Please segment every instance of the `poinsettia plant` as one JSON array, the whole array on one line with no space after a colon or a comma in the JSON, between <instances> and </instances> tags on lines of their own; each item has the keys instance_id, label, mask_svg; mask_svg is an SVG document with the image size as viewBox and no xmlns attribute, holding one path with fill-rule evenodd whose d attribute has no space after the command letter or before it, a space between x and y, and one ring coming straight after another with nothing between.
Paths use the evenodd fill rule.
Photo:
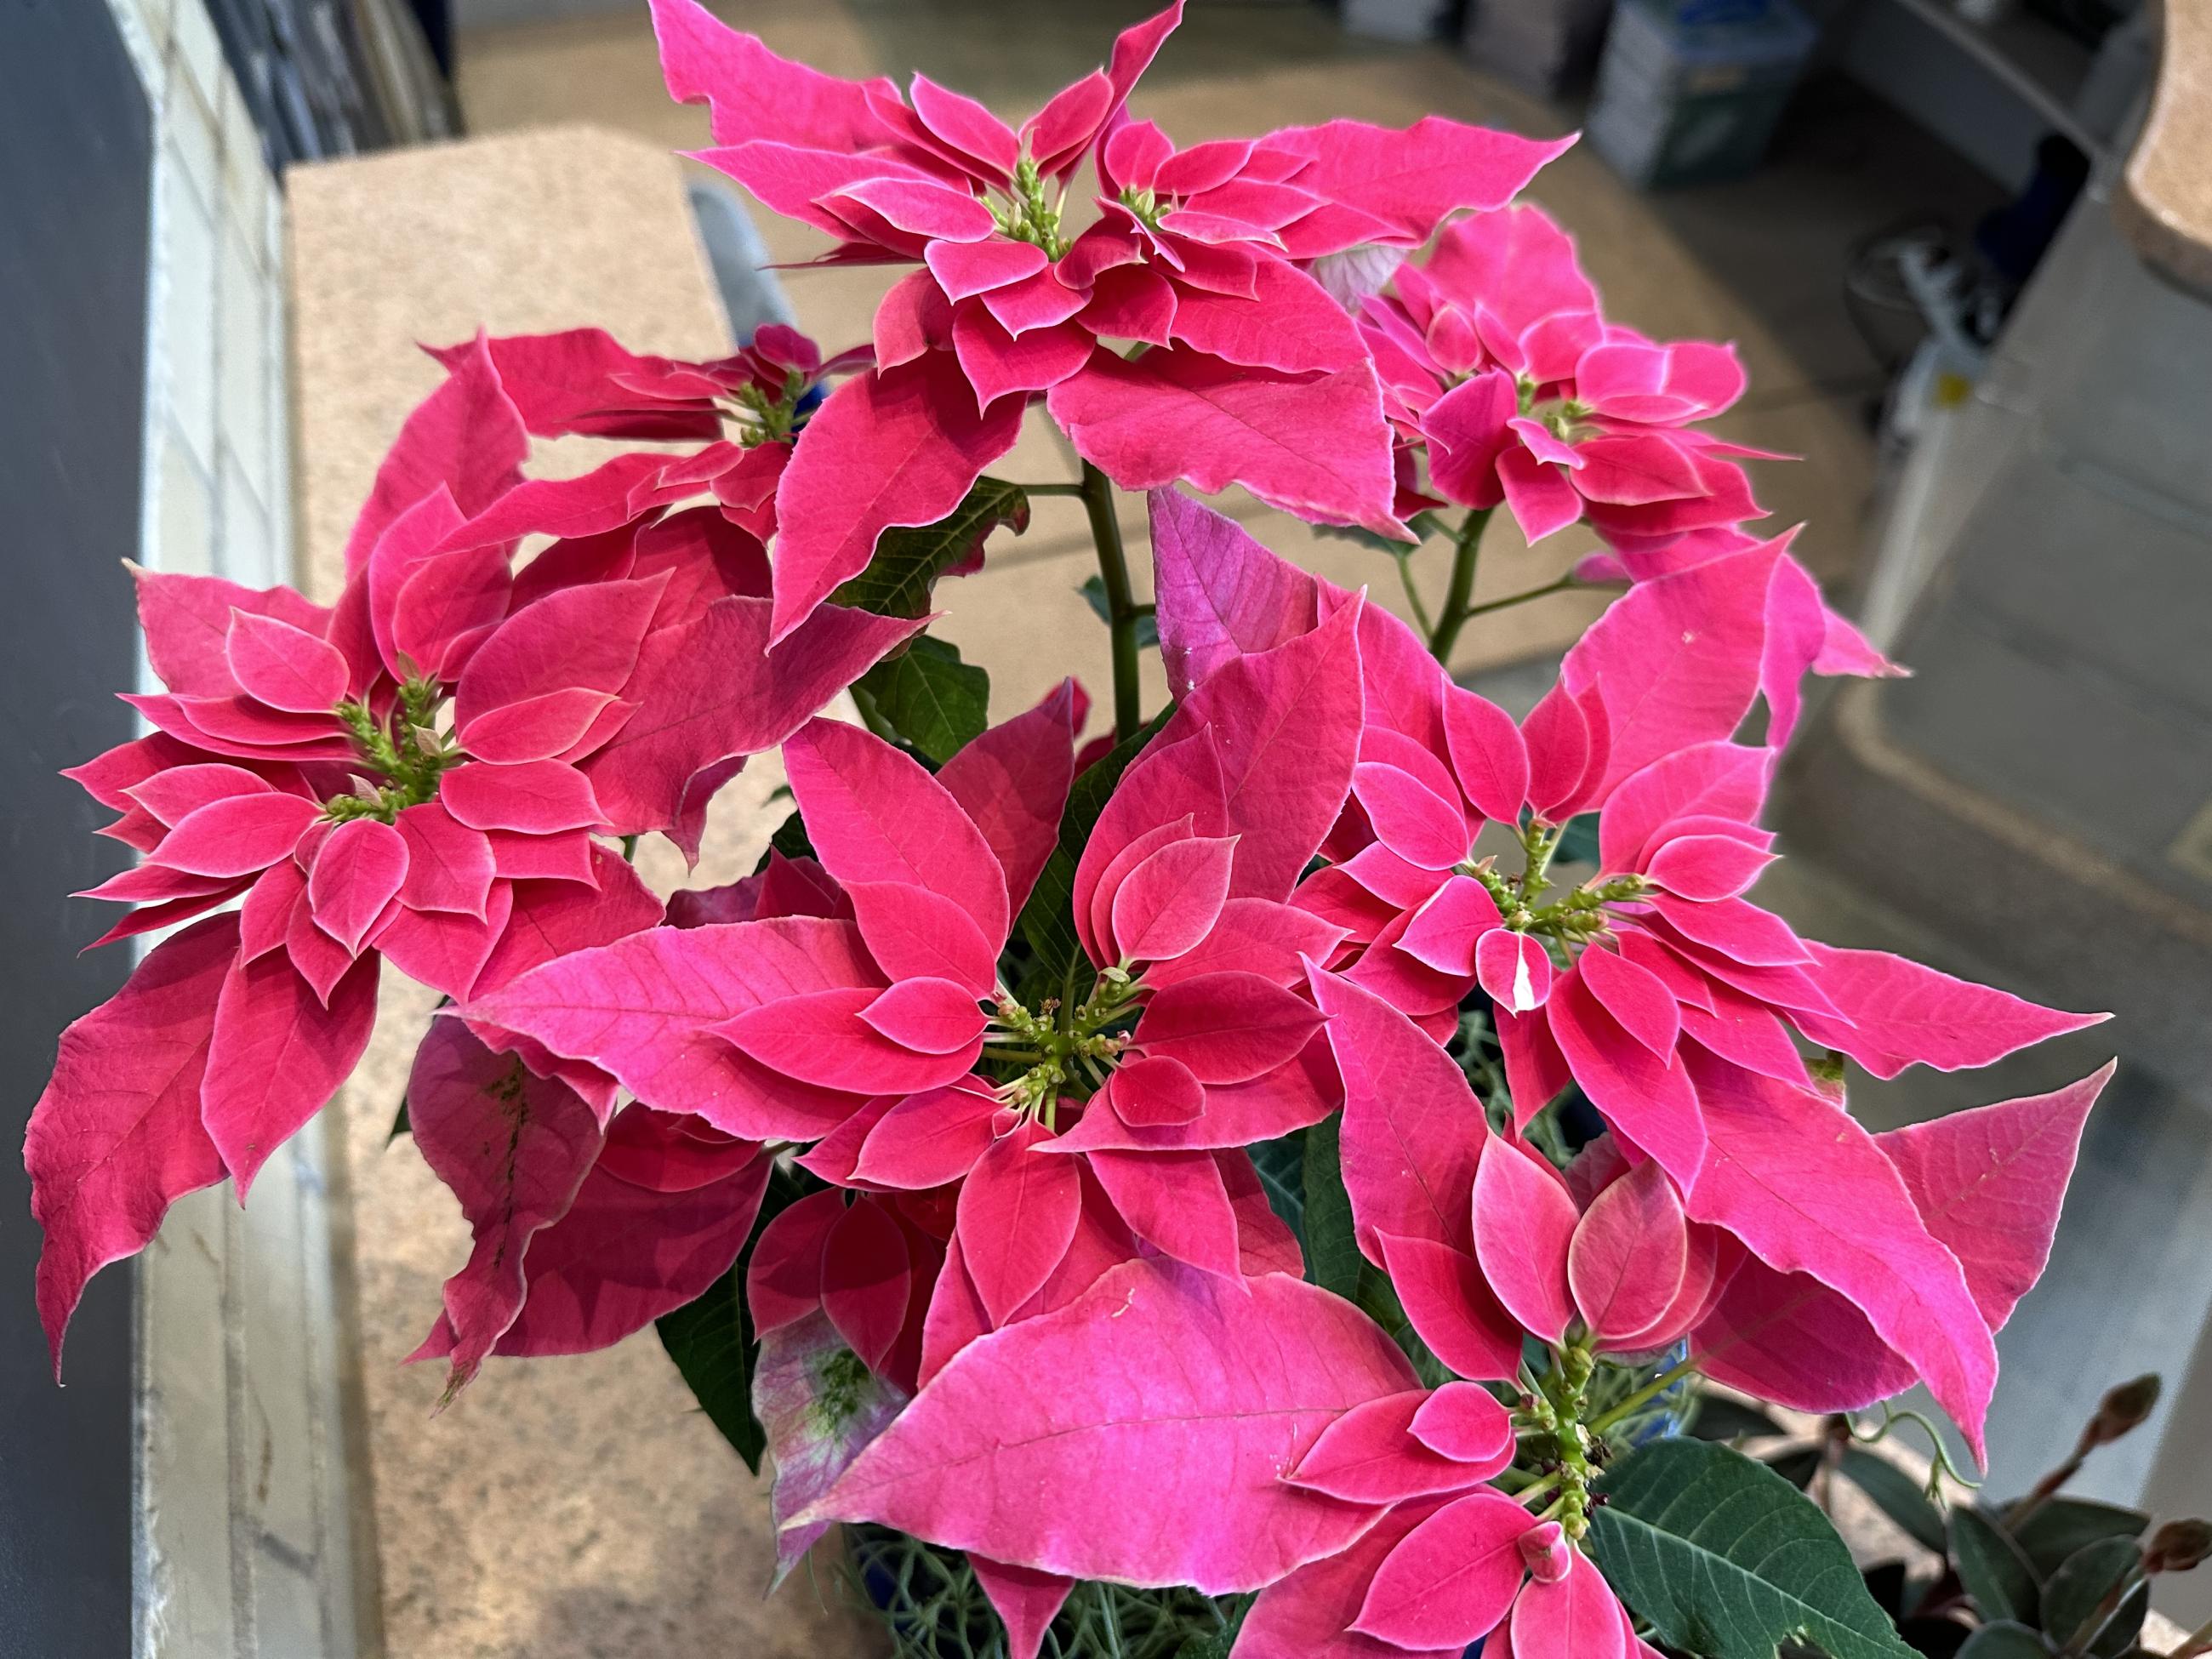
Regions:
<instances>
[{"instance_id":1,"label":"poinsettia plant","mask_svg":"<svg viewBox=\"0 0 2212 1659\"><path fill-rule=\"evenodd\" d=\"M780 1571L839 1521L961 1553L1020 1659L1070 1610L1152 1589L1208 1608L1240 1659L1456 1653L1483 1637L1528 1659L1630 1659L1650 1647L1749 1659L1788 1637L1847 1659L1906 1654L1818 1510L1753 1459L1668 1434L1694 1377L1805 1411L1849 1412L1923 1382L1978 1453L2002 1324L2043 1267L2085 1118L2107 1076L1875 1136L1845 1110L1846 1074L1972 1067L2089 1022L1899 958L1808 941L1748 895L1775 852L1760 816L1809 674L1893 673L1759 520L1740 447L1703 428L1744 386L1729 347L1655 342L1606 317L1565 234L1517 195L1560 148L1431 118L1400 131L1347 121L1182 147L1127 105L1179 7L1125 32L1108 61L1018 127L932 81L848 82L781 59L687 0L653 3L670 91L709 106L712 165L831 240L823 261L900 266L867 341L835 356L780 326L707 363L635 355L598 331L461 343L396 441L350 538L335 605L191 576L137 576L156 693L131 698L151 731L75 770L142 861L92 893L131 907L106 939L162 933L121 993L70 1026L26 1140L45 1245L36 1294L54 1351L88 1278L145 1245L179 1194L254 1173L333 1094L368 1042L385 963L442 994L408 1080L406 1127L474 1231L416 1356L447 1361L449 1398L489 1358L600 1348L654 1324L708 1413L750 1464L769 1455ZM1080 497L1094 531L1115 672L1105 731L1074 682L993 723L986 676L928 631L933 585L974 570L1041 494ZM1523 719L1454 683L1442 665L1469 617L1571 585L1620 588ZM628 862L640 836L664 835L696 862L708 802L752 756L781 748L794 808L750 877L657 894ZM1231 488L1389 549L1419 626L1280 557L1194 495ZM1604 549L1532 592L1474 602L1481 532L1501 504L1532 541L1582 522ZM1080 478L1017 483L987 476L1040 407L1081 458ZM530 477L530 440L576 433L626 446L581 477ZM1115 491L1148 491L1152 599L1139 601ZM1144 708L1139 653L1158 646L1173 699ZM1450 547L1442 587L1411 556L1431 538Z\"/></svg>"}]
</instances>

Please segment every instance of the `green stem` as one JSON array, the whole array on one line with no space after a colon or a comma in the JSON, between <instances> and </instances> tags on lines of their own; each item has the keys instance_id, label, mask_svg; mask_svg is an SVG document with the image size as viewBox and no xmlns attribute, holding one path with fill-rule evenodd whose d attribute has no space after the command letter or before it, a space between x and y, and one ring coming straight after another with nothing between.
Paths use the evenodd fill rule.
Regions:
<instances>
[{"instance_id":1,"label":"green stem","mask_svg":"<svg viewBox=\"0 0 2212 1659\"><path fill-rule=\"evenodd\" d=\"M1432 632L1433 623L1412 576L1410 566L1410 550L1393 552L1402 588L1420 632L1425 638Z\"/></svg>"},{"instance_id":2,"label":"green stem","mask_svg":"<svg viewBox=\"0 0 2212 1659\"><path fill-rule=\"evenodd\" d=\"M1569 574L1540 586L1471 607L1467 610L1462 619L1489 614L1554 593L1569 590L1579 585L1572 574Z\"/></svg>"},{"instance_id":3,"label":"green stem","mask_svg":"<svg viewBox=\"0 0 2212 1659\"><path fill-rule=\"evenodd\" d=\"M1593 1435L1601 1433L1620 1422L1686 1376L1698 1370L1698 1359L1693 1356L1668 1369L1601 1415L1589 1425Z\"/></svg>"},{"instance_id":4,"label":"green stem","mask_svg":"<svg viewBox=\"0 0 2212 1659\"><path fill-rule=\"evenodd\" d=\"M1108 604L1115 688L1115 728L1118 738L1127 739L1142 726L1136 626L1139 614L1133 598L1109 479L1095 465L1085 462L1080 489L1096 544L1103 586Z\"/></svg>"},{"instance_id":5,"label":"green stem","mask_svg":"<svg viewBox=\"0 0 2212 1659\"><path fill-rule=\"evenodd\" d=\"M1453 564L1446 598L1428 635L1429 653L1441 663L1448 659L1467 617L1478 612L1469 606L1476 579L1480 539L1493 508L1471 509L1462 520L1455 539Z\"/></svg>"},{"instance_id":6,"label":"green stem","mask_svg":"<svg viewBox=\"0 0 2212 1659\"><path fill-rule=\"evenodd\" d=\"M1017 486L1031 496L1066 497L1082 497L1085 493L1085 485L1080 483L1045 483L1020 484Z\"/></svg>"}]
</instances>

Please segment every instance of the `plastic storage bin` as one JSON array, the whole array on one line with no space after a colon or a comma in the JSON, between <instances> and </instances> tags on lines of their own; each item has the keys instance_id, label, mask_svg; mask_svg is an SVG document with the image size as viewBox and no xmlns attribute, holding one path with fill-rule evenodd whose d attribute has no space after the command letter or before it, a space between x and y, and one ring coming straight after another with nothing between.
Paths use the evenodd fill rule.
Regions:
<instances>
[{"instance_id":1,"label":"plastic storage bin","mask_svg":"<svg viewBox=\"0 0 2212 1659\"><path fill-rule=\"evenodd\" d=\"M1759 162L1818 33L1814 25L1786 0L1619 0L1602 56L1588 125L1589 139L1620 173L1640 187L1656 189L1741 176Z\"/></svg>"}]
</instances>

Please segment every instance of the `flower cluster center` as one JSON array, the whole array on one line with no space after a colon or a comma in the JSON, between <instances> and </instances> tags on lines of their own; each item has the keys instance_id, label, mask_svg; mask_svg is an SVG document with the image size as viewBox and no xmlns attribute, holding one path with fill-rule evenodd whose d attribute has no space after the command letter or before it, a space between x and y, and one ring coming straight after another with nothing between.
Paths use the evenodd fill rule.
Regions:
<instances>
[{"instance_id":1,"label":"flower cluster center","mask_svg":"<svg viewBox=\"0 0 2212 1659\"><path fill-rule=\"evenodd\" d=\"M799 422L799 406L808 384L808 376L798 368L787 368L781 390L772 397L755 384L744 385L734 392L734 416L739 424L738 444L746 448L792 441Z\"/></svg>"},{"instance_id":2,"label":"flower cluster center","mask_svg":"<svg viewBox=\"0 0 2212 1659\"><path fill-rule=\"evenodd\" d=\"M1517 877L1498 872L1494 857L1462 862L1456 871L1481 883L1497 904L1507 929L1549 939L1571 951L1604 935L1610 927L1606 905L1635 901L1649 889L1645 878L1632 874L1568 888L1547 903L1544 897L1555 888L1548 872L1564 835L1564 826L1550 826L1537 819L1522 829L1521 836L1525 866Z\"/></svg>"},{"instance_id":3,"label":"flower cluster center","mask_svg":"<svg viewBox=\"0 0 2212 1659\"><path fill-rule=\"evenodd\" d=\"M1033 1012L1011 996L1002 996L989 1029L984 1058L1018 1068L999 1088L1000 1097L1009 1108L1054 1127L1058 1100L1071 1091L1085 1097L1102 1087L1129 1044L1127 1031L1140 987L1123 968L1110 966L1102 972L1088 996L1080 1004L1048 997Z\"/></svg>"},{"instance_id":4,"label":"flower cluster center","mask_svg":"<svg viewBox=\"0 0 2212 1659\"><path fill-rule=\"evenodd\" d=\"M1058 202L1048 200L1044 180L1034 160L1025 155L1016 165L1007 202L988 204L999 231L1012 240L1030 243L1042 249L1054 262L1066 254L1069 245L1061 234Z\"/></svg>"},{"instance_id":5,"label":"flower cluster center","mask_svg":"<svg viewBox=\"0 0 2212 1659\"><path fill-rule=\"evenodd\" d=\"M334 712L348 730L358 756L377 776L356 776L355 791L325 801L323 817L335 822L371 817L390 824L404 808L426 803L436 796L441 773L466 758L449 732L441 732L435 724L443 702L435 683L411 678L402 684L397 706L381 717L359 701L341 702Z\"/></svg>"}]
</instances>

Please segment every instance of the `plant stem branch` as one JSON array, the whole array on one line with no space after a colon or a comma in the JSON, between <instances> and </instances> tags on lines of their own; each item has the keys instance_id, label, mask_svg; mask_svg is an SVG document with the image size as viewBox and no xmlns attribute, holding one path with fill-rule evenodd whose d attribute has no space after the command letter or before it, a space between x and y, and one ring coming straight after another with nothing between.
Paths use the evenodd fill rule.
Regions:
<instances>
[{"instance_id":1,"label":"plant stem branch","mask_svg":"<svg viewBox=\"0 0 2212 1659\"><path fill-rule=\"evenodd\" d=\"M1413 578L1410 565L1410 550L1393 552L1402 588L1422 636L1426 639L1433 630L1433 623Z\"/></svg>"},{"instance_id":2,"label":"plant stem branch","mask_svg":"<svg viewBox=\"0 0 2212 1659\"><path fill-rule=\"evenodd\" d=\"M1697 1358L1690 1358L1670 1368L1603 1413L1589 1425L1592 1434L1601 1433L1617 1424L1686 1376L1694 1374L1698 1369Z\"/></svg>"},{"instance_id":3,"label":"plant stem branch","mask_svg":"<svg viewBox=\"0 0 2212 1659\"><path fill-rule=\"evenodd\" d=\"M1470 509L1462 522L1455 538L1453 566L1445 599L1428 635L1429 653L1440 662L1447 661L1468 617L1479 613L1470 606L1477 571L1480 540L1493 508Z\"/></svg>"},{"instance_id":4,"label":"plant stem branch","mask_svg":"<svg viewBox=\"0 0 2212 1659\"><path fill-rule=\"evenodd\" d=\"M1017 485L1026 494L1033 496L1068 497L1080 498L1086 493L1083 483L1038 483Z\"/></svg>"},{"instance_id":5,"label":"plant stem branch","mask_svg":"<svg viewBox=\"0 0 2212 1659\"><path fill-rule=\"evenodd\" d=\"M1465 613L1466 617L1479 617L1511 607L1556 592L1567 591L1579 585L1572 574L1567 574L1551 582L1532 589L1470 607Z\"/></svg>"},{"instance_id":6,"label":"plant stem branch","mask_svg":"<svg viewBox=\"0 0 2212 1659\"><path fill-rule=\"evenodd\" d=\"M1108 609L1115 686L1115 726L1117 737L1126 739L1142 726L1136 626L1139 614L1133 598L1109 479L1095 465L1085 461L1079 489L1091 527Z\"/></svg>"}]
</instances>

